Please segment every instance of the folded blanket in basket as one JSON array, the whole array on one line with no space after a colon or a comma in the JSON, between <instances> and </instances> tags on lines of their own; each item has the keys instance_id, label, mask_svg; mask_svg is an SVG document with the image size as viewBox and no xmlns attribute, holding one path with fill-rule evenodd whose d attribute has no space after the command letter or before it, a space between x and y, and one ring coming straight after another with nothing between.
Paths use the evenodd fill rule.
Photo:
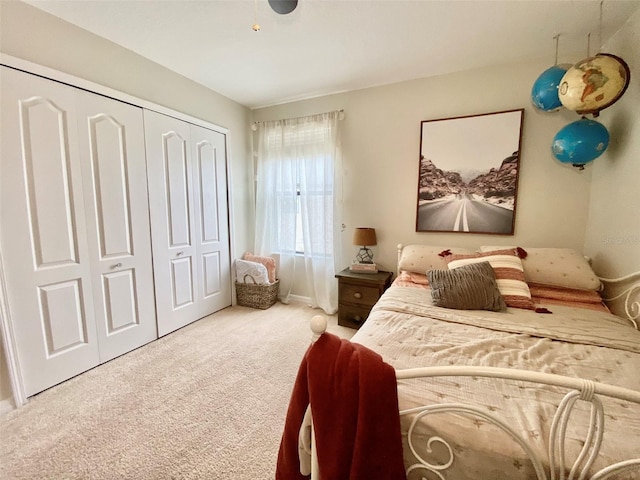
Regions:
<instances>
[{"instance_id":1,"label":"folded blanket in basket","mask_svg":"<svg viewBox=\"0 0 640 480\"><path fill-rule=\"evenodd\" d=\"M267 270L269 281L269 283L274 283L276 280L276 263L275 259L271 257L254 255L250 252L246 252L243 256L243 260L260 263L260 264L264 265Z\"/></svg>"},{"instance_id":2,"label":"folded blanket in basket","mask_svg":"<svg viewBox=\"0 0 640 480\"><path fill-rule=\"evenodd\" d=\"M307 406L311 404L320 478L332 480L344 479L355 480L405 480L395 370L383 361L381 356L366 347L325 333L307 351L299 369L288 410L277 462L276 480L297 480L309 477L300 472L299 453L299 432Z\"/></svg>"},{"instance_id":3,"label":"folded blanket in basket","mask_svg":"<svg viewBox=\"0 0 640 480\"><path fill-rule=\"evenodd\" d=\"M238 283L270 284L268 274L265 266L260 263L238 259L235 260L236 278ZM252 277L247 279L246 276Z\"/></svg>"}]
</instances>

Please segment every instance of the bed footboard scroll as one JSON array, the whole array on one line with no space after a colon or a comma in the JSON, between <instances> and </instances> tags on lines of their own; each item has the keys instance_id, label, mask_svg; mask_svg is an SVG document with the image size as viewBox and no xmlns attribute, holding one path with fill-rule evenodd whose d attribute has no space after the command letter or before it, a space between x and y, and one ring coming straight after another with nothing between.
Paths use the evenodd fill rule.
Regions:
<instances>
[{"instance_id":1,"label":"bed footboard scroll","mask_svg":"<svg viewBox=\"0 0 640 480\"><path fill-rule=\"evenodd\" d=\"M640 391L633 390L592 380L535 371L483 366L434 366L396 370L396 380L404 380L446 377L478 377L506 381L527 383L542 390L545 386L558 387L560 395L555 412L549 412L550 427L546 436L546 453L533 445L525 432L514 429L505 418L501 418L495 411L482 404L474 404L472 399L463 403L445 403L424 405L400 411L399 415L406 418L402 432L413 457L413 463L404 462L408 478L437 478L441 480L456 478L451 466L459 465L462 460L458 458L452 433L435 431L426 438L423 430L422 437L414 439L414 432L420 430L416 427L436 414L446 413L461 414L472 423L479 420L492 424L503 432L522 449L525 458L530 461L531 477L540 480L608 480L628 473L632 479L637 471L640 475L640 457L620 459L609 465L596 464L605 436L605 398L631 403L632 408L640 408ZM568 423L576 421L577 405L583 405L589 413L584 420L584 435L581 449L570 450L568 443ZM311 320L314 342L328 329L325 317L318 315ZM318 462L312 429L312 480L320 480ZM442 452L446 452L444 460L441 452L439 458L433 457L433 449L437 444Z\"/></svg>"},{"instance_id":2,"label":"bed footboard scroll","mask_svg":"<svg viewBox=\"0 0 640 480\"><path fill-rule=\"evenodd\" d=\"M446 412L463 413L491 423L499 428L519 444L533 465L537 480L605 479L619 473L634 469L640 469L640 458L629 459L608 466L589 476L589 472L600 451L604 434L604 408L599 396L604 396L627 401L640 406L640 392L588 380L538 372L490 367L451 366L453 367L429 367L396 371L397 379L404 379L451 376L480 377L511 380L565 388L569 390L558 406L552 421L548 442L549 448L547 458L540 458L529 445L528 441L505 422L483 406L449 403L419 407L400 412L401 416L415 414L407 433L408 443L417 462L407 468L407 473L420 469L426 470L445 480L444 471L453 464L455 457L454 450L445 439L435 436L429 439L428 448L433 441L444 445L450 453L448 461L443 464L435 465L429 462L415 449L412 435L416 424L430 414ZM589 403L591 408L590 421L582 449L569 465L565 443L568 424L578 400ZM564 477L568 469L569 475Z\"/></svg>"},{"instance_id":3,"label":"bed footboard scroll","mask_svg":"<svg viewBox=\"0 0 640 480\"><path fill-rule=\"evenodd\" d=\"M640 406L640 392L588 380L538 372L490 367L451 366L447 367L428 367L395 371L398 379L411 379L454 376L494 378L554 386L569 389L557 407L550 429L548 443L549 447L547 458L540 458L522 435L510 427L508 423L481 405L450 403L427 405L399 412L401 416L414 415L406 434L409 447L417 461L407 468L407 473L417 470L429 471L441 480L448 478L443 474L455 461L455 449L441 436L429 437L426 455L415 447L414 431L419 422L424 420L427 415L441 413L460 413L492 423L518 443L532 464L537 480L552 480L579 479L602 480L624 472L640 470L640 458L629 459L608 466L591 475L588 473L599 454L603 440L605 412L600 396L604 396L627 401ZM590 421L582 449L569 466L565 444L568 424L578 401L587 402L591 407ZM427 457L434 442L444 446L449 453L449 458L443 463L429 462ZM569 472L568 478L564 472Z\"/></svg>"}]
</instances>

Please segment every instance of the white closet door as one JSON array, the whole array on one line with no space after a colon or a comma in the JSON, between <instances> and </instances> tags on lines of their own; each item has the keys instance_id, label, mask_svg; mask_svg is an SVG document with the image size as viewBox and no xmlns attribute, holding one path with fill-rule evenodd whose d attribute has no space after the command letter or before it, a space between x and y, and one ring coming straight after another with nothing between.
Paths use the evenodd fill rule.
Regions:
<instances>
[{"instance_id":1,"label":"white closet door","mask_svg":"<svg viewBox=\"0 0 640 480\"><path fill-rule=\"evenodd\" d=\"M19 364L27 397L97 365L99 358L90 275L80 165L78 159L74 89L1 66L1 128L2 146L0 184L0 246L2 250L10 315L14 329Z\"/></svg>"},{"instance_id":2,"label":"white closet door","mask_svg":"<svg viewBox=\"0 0 640 480\"><path fill-rule=\"evenodd\" d=\"M145 344L157 338L149 221L143 119L142 109L98 95L77 91L77 101L79 146L82 161L90 259L100 360L104 362Z\"/></svg>"},{"instance_id":3,"label":"white closet door","mask_svg":"<svg viewBox=\"0 0 640 480\"><path fill-rule=\"evenodd\" d=\"M196 299L199 315L201 317L231 305L231 281L229 243L227 187L226 182L226 138L224 134L193 125L191 125L191 139L194 164L193 168L195 207L194 216L197 220L196 227L196 268L199 281Z\"/></svg>"},{"instance_id":4,"label":"white closet door","mask_svg":"<svg viewBox=\"0 0 640 480\"><path fill-rule=\"evenodd\" d=\"M153 255L158 333L162 336L209 314L231 305L231 279L230 270L225 136L220 133L192 125L174 118L144 110Z\"/></svg>"},{"instance_id":5,"label":"white closet door","mask_svg":"<svg viewBox=\"0 0 640 480\"><path fill-rule=\"evenodd\" d=\"M158 334L163 336L199 318L198 306L196 300L198 287L196 259L194 205L192 172L193 168L190 144L190 129L189 124L167 116L145 110L144 113L151 226L152 230L153 259L156 294L156 303Z\"/></svg>"}]
</instances>

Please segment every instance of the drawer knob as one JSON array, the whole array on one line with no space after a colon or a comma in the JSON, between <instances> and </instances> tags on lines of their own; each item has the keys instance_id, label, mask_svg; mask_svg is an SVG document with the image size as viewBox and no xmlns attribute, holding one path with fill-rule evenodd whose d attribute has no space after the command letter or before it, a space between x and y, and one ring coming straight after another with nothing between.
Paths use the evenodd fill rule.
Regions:
<instances>
[{"instance_id":1,"label":"drawer knob","mask_svg":"<svg viewBox=\"0 0 640 480\"><path fill-rule=\"evenodd\" d=\"M353 294L354 298L358 299L362 298L362 294L359 292L357 292Z\"/></svg>"},{"instance_id":2,"label":"drawer knob","mask_svg":"<svg viewBox=\"0 0 640 480\"><path fill-rule=\"evenodd\" d=\"M356 322L360 322L362 321L362 317L358 315L357 315L352 319Z\"/></svg>"}]
</instances>

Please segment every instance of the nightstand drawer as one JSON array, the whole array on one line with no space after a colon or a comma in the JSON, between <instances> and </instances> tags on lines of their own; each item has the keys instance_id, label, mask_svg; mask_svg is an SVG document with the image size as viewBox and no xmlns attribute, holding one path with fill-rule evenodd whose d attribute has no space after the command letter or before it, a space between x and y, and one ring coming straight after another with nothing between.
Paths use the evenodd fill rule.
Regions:
<instances>
[{"instance_id":1,"label":"nightstand drawer","mask_svg":"<svg viewBox=\"0 0 640 480\"><path fill-rule=\"evenodd\" d=\"M335 275L339 279L338 318L339 325L357 329L365 322L371 309L391 283L392 276L392 272L381 271L375 274L366 274L351 272L348 268Z\"/></svg>"},{"instance_id":2,"label":"nightstand drawer","mask_svg":"<svg viewBox=\"0 0 640 480\"><path fill-rule=\"evenodd\" d=\"M340 302L346 302L370 307L374 305L380 297L380 288L342 283L339 286L339 296Z\"/></svg>"},{"instance_id":3,"label":"nightstand drawer","mask_svg":"<svg viewBox=\"0 0 640 480\"><path fill-rule=\"evenodd\" d=\"M367 318L370 312L370 308L360 308L341 304L339 306L338 323L339 325L358 329L364 322Z\"/></svg>"}]
</instances>

